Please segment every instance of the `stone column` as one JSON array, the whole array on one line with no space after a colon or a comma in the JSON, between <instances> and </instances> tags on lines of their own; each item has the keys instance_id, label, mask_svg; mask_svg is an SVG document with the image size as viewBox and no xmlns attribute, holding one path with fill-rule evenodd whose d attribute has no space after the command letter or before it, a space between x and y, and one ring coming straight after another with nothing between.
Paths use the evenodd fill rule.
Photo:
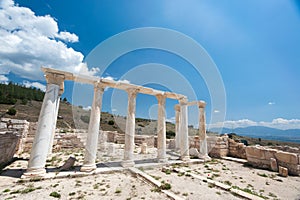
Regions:
<instances>
[{"instance_id":1,"label":"stone column","mask_svg":"<svg viewBox=\"0 0 300 200\"><path fill-rule=\"evenodd\" d=\"M157 124L158 122L157 131L157 158L158 162L167 162L166 153L166 118L165 107L166 97L162 95L157 95L158 105L158 117Z\"/></svg>"},{"instance_id":2,"label":"stone column","mask_svg":"<svg viewBox=\"0 0 300 200\"><path fill-rule=\"evenodd\" d=\"M52 73L46 73L47 86L42 106L39 117L37 130L35 136L33 143L27 170L24 174L24 176L37 176L46 172L45 167L47 157L53 131L55 129L54 125L56 124L57 116L57 102L61 99L59 99L64 90L64 75Z\"/></svg>"},{"instance_id":3,"label":"stone column","mask_svg":"<svg viewBox=\"0 0 300 200\"><path fill-rule=\"evenodd\" d=\"M180 150L180 133L179 129L180 117L180 107L179 105L175 105L174 110L175 108L175 142L177 151L179 148Z\"/></svg>"},{"instance_id":4,"label":"stone column","mask_svg":"<svg viewBox=\"0 0 300 200\"><path fill-rule=\"evenodd\" d=\"M98 144L98 140L100 125L101 108L102 104L102 98L104 90L105 89L97 84L94 87L94 96L90 117L87 139L85 147L84 163L80 170L80 171L87 172L92 171L96 169L96 162L95 164L97 151Z\"/></svg>"},{"instance_id":5,"label":"stone column","mask_svg":"<svg viewBox=\"0 0 300 200\"><path fill-rule=\"evenodd\" d=\"M135 116L136 102L136 98L138 90L134 89L127 89L128 97L128 107L126 123L125 138L124 158L121 164L124 167L131 167L135 165L133 158L134 147L135 123Z\"/></svg>"},{"instance_id":6,"label":"stone column","mask_svg":"<svg viewBox=\"0 0 300 200\"><path fill-rule=\"evenodd\" d=\"M189 156L189 146L188 127L188 116L187 105L187 101L185 98L184 100L180 100L180 124L179 128L180 134L180 150L181 160L186 161L188 161L190 157Z\"/></svg>"},{"instance_id":7,"label":"stone column","mask_svg":"<svg viewBox=\"0 0 300 200\"><path fill-rule=\"evenodd\" d=\"M198 101L199 113L199 139L200 147L199 151L200 155L199 158L201 158L207 161L211 159L208 155L207 145L206 132L206 127L205 112L205 108L206 104L204 101L200 101L199 103Z\"/></svg>"},{"instance_id":8,"label":"stone column","mask_svg":"<svg viewBox=\"0 0 300 200\"><path fill-rule=\"evenodd\" d=\"M54 139L56 131L56 124L57 120L55 120L55 124L52 126L54 127L53 130L50 143L49 148L48 155L51 155L52 154ZM54 115L58 116L58 114L60 102L61 95L58 96L58 101L56 102L56 106L55 111L56 109L56 114Z\"/></svg>"}]
</instances>

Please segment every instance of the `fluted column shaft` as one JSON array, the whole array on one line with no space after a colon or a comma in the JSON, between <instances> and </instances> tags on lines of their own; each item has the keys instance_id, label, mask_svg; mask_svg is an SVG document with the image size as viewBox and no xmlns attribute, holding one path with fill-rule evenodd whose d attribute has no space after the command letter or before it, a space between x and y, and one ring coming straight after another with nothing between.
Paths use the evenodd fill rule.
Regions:
<instances>
[{"instance_id":1,"label":"fluted column shaft","mask_svg":"<svg viewBox=\"0 0 300 200\"><path fill-rule=\"evenodd\" d=\"M95 164L96 159L98 140L100 125L101 110L102 104L102 98L104 90L104 88L96 84L94 87L94 95L92 107L91 111L89 124L87 137L85 149L84 162L82 168L81 166L81 171L91 171L95 169L96 169L96 162Z\"/></svg>"},{"instance_id":2,"label":"fluted column shaft","mask_svg":"<svg viewBox=\"0 0 300 200\"><path fill-rule=\"evenodd\" d=\"M205 160L209 160L211 158L208 155L207 144L206 127L205 110L205 106L206 106L205 102L201 102L201 100L198 104L199 110L199 138L200 150L199 148L200 158L201 158Z\"/></svg>"},{"instance_id":3,"label":"fluted column shaft","mask_svg":"<svg viewBox=\"0 0 300 200\"><path fill-rule=\"evenodd\" d=\"M129 167L134 166L133 151L134 153L134 145L135 125L135 118L136 102L137 90L135 89L129 89L127 90L128 96L128 106L126 123L125 138L124 158L121 164L124 167Z\"/></svg>"},{"instance_id":4,"label":"fluted column shaft","mask_svg":"<svg viewBox=\"0 0 300 200\"><path fill-rule=\"evenodd\" d=\"M181 141L180 134L179 126L180 120L180 107L179 105L175 105L175 143L176 149L180 149L180 139Z\"/></svg>"},{"instance_id":5,"label":"fluted column shaft","mask_svg":"<svg viewBox=\"0 0 300 200\"><path fill-rule=\"evenodd\" d=\"M45 167L47 157L52 138L53 130L54 132L57 119L57 108L60 96L64 90L64 76L59 74L51 73L46 73L47 86L42 106L40 113L38 122L38 126L36 132L33 143L27 170L24 174L24 176L32 176L41 174L46 172Z\"/></svg>"},{"instance_id":6,"label":"fluted column shaft","mask_svg":"<svg viewBox=\"0 0 300 200\"><path fill-rule=\"evenodd\" d=\"M165 162L167 161L166 154L166 118L165 107L166 97L162 95L157 95L158 105L158 119L157 124L158 122L157 129L157 156L158 162Z\"/></svg>"},{"instance_id":7,"label":"fluted column shaft","mask_svg":"<svg viewBox=\"0 0 300 200\"><path fill-rule=\"evenodd\" d=\"M189 159L189 146L188 129L188 118L187 105L186 101L180 101L180 128L179 126L180 134L180 139L181 137L180 146L180 150L181 160L186 161L190 160Z\"/></svg>"}]
</instances>

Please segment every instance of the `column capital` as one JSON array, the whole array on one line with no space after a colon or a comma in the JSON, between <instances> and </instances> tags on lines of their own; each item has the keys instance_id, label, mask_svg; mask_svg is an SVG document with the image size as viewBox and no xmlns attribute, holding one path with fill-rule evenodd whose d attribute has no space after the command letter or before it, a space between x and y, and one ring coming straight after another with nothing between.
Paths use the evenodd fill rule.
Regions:
<instances>
[{"instance_id":1,"label":"column capital","mask_svg":"<svg viewBox=\"0 0 300 200\"><path fill-rule=\"evenodd\" d=\"M98 81L94 83L94 89L96 90L100 90L101 93L103 93L106 87L107 86L104 86L100 81L99 83Z\"/></svg>"},{"instance_id":2,"label":"column capital","mask_svg":"<svg viewBox=\"0 0 300 200\"><path fill-rule=\"evenodd\" d=\"M162 93L163 94L159 94L155 95L157 99L166 98L167 97L166 94Z\"/></svg>"},{"instance_id":3,"label":"column capital","mask_svg":"<svg viewBox=\"0 0 300 200\"><path fill-rule=\"evenodd\" d=\"M65 76L63 74L59 74L50 72L46 72L45 75L45 76L47 83L52 84L60 85L65 79Z\"/></svg>"},{"instance_id":4,"label":"column capital","mask_svg":"<svg viewBox=\"0 0 300 200\"><path fill-rule=\"evenodd\" d=\"M128 96L135 97L139 91L139 89L135 88L128 88L129 89L126 89L127 94L128 92Z\"/></svg>"},{"instance_id":5,"label":"column capital","mask_svg":"<svg viewBox=\"0 0 300 200\"><path fill-rule=\"evenodd\" d=\"M64 91L64 84L65 76L63 74L59 74L50 72L46 72L45 74L45 78L47 82L47 84L54 84L60 86L60 90L59 92L61 95Z\"/></svg>"},{"instance_id":6,"label":"column capital","mask_svg":"<svg viewBox=\"0 0 300 200\"><path fill-rule=\"evenodd\" d=\"M155 95L157 99L159 104L163 104L165 102L166 96L165 94L157 94L159 95Z\"/></svg>"},{"instance_id":7,"label":"column capital","mask_svg":"<svg viewBox=\"0 0 300 200\"><path fill-rule=\"evenodd\" d=\"M179 99L179 102L180 106L187 105L188 103L188 99L186 98L183 98Z\"/></svg>"},{"instance_id":8,"label":"column capital","mask_svg":"<svg viewBox=\"0 0 300 200\"><path fill-rule=\"evenodd\" d=\"M203 101L199 101L198 103L198 107L201 108L205 108L206 104L207 103Z\"/></svg>"}]
</instances>

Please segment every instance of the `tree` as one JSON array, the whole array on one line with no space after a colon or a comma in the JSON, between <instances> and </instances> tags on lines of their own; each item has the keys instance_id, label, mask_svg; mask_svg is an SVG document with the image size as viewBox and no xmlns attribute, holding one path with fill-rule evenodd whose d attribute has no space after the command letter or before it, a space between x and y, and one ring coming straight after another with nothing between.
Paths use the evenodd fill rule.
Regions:
<instances>
[{"instance_id":1,"label":"tree","mask_svg":"<svg viewBox=\"0 0 300 200\"><path fill-rule=\"evenodd\" d=\"M9 110L7 111L7 115L8 114L13 116L16 115L17 111L14 107L13 107L9 108Z\"/></svg>"}]
</instances>

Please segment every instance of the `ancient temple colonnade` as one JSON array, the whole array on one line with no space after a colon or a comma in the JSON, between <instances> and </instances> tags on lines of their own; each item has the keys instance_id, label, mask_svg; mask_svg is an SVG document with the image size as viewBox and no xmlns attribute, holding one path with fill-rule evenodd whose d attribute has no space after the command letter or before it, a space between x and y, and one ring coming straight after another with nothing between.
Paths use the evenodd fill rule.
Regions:
<instances>
[{"instance_id":1,"label":"ancient temple colonnade","mask_svg":"<svg viewBox=\"0 0 300 200\"><path fill-rule=\"evenodd\" d=\"M212 159L208 156L207 141L206 130L205 109L206 103L203 101L184 102L180 101L180 104L175 105L174 110L175 108L175 128L176 136L175 140L176 148L181 150L181 152L183 152L181 148L187 148L185 143L186 141L187 134L183 135L181 134L189 132L187 131L189 130L184 130L186 126L182 127L181 128L182 124L188 123L183 121L187 120L183 117L187 116L186 111L187 113L187 106L190 106L197 105L199 109L199 142L200 150L199 148L200 158L205 160L206 161ZM184 115L181 114L185 111ZM186 155L180 155L184 157ZM184 144L181 143L183 142Z\"/></svg>"},{"instance_id":2,"label":"ancient temple colonnade","mask_svg":"<svg viewBox=\"0 0 300 200\"><path fill-rule=\"evenodd\" d=\"M156 96L158 103L158 123L157 162L166 162L166 117L165 108L166 98L175 99L179 101L179 113L176 112L176 132L181 137L176 139L176 143L180 148L181 159L187 161L189 158L188 128L187 107L189 104L186 96L174 93L161 91L150 88L135 85L91 76L78 75L68 72L47 68L42 68L47 82L46 91L39 117L38 126L34 140L27 170L24 174L26 176L40 175L46 172L45 167L47 157L52 151L53 142L59 106L60 97L64 90L64 81L67 80L86 84L90 84L94 86L94 95L91 112L84 158L84 162L81 171L89 172L96 169L96 158L100 125L102 98L105 88L110 87L127 91L128 97L127 114L125 136L125 142L124 157L121 165L124 167L130 167L135 165L133 156L134 148L135 122L136 96L140 93ZM201 119L205 119L202 115Z\"/></svg>"}]
</instances>

